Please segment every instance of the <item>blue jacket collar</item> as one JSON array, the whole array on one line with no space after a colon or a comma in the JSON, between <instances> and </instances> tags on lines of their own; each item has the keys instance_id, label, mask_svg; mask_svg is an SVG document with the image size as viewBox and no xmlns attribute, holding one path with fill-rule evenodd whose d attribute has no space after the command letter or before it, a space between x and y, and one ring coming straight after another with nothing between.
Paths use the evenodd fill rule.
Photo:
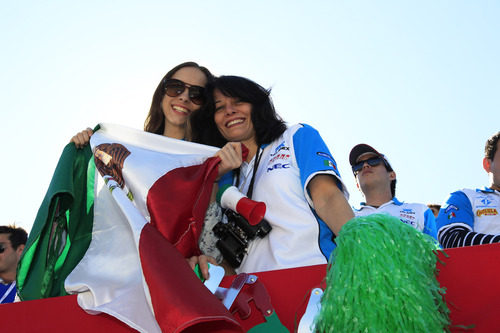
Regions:
<instances>
[{"instance_id":1,"label":"blue jacket collar","mask_svg":"<svg viewBox=\"0 0 500 333\"><path fill-rule=\"evenodd\" d=\"M482 188L484 189L476 189L476 192L480 192L493 193L500 193L500 192L490 188L486 187Z\"/></svg>"}]
</instances>

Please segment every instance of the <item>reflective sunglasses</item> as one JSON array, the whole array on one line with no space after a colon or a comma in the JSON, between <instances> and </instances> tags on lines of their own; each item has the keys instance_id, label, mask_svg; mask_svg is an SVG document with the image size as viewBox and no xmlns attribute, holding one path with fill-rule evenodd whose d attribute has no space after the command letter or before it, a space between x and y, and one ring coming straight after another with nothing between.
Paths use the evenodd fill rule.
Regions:
<instances>
[{"instance_id":1,"label":"reflective sunglasses","mask_svg":"<svg viewBox=\"0 0 500 333\"><path fill-rule=\"evenodd\" d=\"M164 86L165 92L168 96L172 97L176 97L183 93L187 87L188 89L188 94L189 98L194 104L198 105L202 105L205 101L204 88L199 86L186 84L182 81L175 79L166 79Z\"/></svg>"},{"instance_id":2,"label":"reflective sunglasses","mask_svg":"<svg viewBox=\"0 0 500 333\"><path fill-rule=\"evenodd\" d=\"M382 163L385 163L385 160L381 157L373 157L366 160L360 161L352 166L352 170L355 175L362 169L365 163L367 163L369 166L374 167Z\"/></svg>"}]
</instances>

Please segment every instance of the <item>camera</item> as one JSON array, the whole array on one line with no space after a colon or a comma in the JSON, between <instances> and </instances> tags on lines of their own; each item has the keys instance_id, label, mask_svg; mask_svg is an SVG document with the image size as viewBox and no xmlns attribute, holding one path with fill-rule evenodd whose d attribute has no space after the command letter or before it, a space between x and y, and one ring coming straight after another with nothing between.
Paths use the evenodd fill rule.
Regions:
<instances>
[{"instance_id":1,"label":"camera","mask_svg":"<svg viewBox=\"0 0 500 333\"><path fill-rule=\"evenodd\" d=\"M213 230L214 234L220 239L216 243L217 248L220 250L224 258L231 266L235 268L239 267L247 251L249 242L257 237L262 238L266 236L272 229L271 225L263 218L257 225L252 225L241 215L231 210L227 209L223 212L227 219L227 222L220 221L214 226Z\"/></svg>"}]
</instances>

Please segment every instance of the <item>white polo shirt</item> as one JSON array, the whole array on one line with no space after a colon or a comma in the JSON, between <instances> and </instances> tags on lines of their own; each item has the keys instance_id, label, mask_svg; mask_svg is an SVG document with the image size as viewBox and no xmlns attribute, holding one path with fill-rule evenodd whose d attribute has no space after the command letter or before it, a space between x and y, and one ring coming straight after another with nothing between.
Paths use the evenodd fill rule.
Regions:
<instances>
[{"instance_id":1,"label":"white polo shirt","mask_svg":"<svg viewBox=\"0 0 500 333\"><path fill-rule=\"evenodd\" d=\"M339 186L347 198L347 190L342 182L335 162L326 145L316 130L307 125L298 124L287 129L277 140L262 148L262 156L256 174L252 199L265 202L267 208L265 218L272 226L272 230L267 236L253 240L249 245L248 252L237 272L254 272L272 270L327 263L331 252L336 247L332 239L333 234L326 224L315 214L312 202L307 190L308 183L316 174L329 174L337 178ZM246 193L253 174L254 159L249 163L244 163L240 170L240 184L236 184L242 193Z\"/></svg>"},{"instance_id":2,"label":"white polo shirt","mask_svg":"<svg viewBox=\"0 0 500 333\"><path fill-rule=\"evenodd\" d=\"M364 216L381 213L386 213L399 219L404 223L409 225L422 232L429 235L437 240L437 232L435 218L432 212L425 204L415 203L409 203L401 202L394 197L393 199L377 208L361 203L360 209L354 209L355 216Z\"/></svg>"}]
</instances>

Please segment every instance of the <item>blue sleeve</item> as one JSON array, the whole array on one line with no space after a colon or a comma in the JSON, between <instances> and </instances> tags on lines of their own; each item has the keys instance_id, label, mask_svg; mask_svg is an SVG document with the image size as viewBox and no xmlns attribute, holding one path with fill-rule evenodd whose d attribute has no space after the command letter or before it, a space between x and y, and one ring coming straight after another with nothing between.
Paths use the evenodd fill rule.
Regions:
<instances>
[{"instance_id":1,"label":"blue sleeve","mask_svg":"<svg viewBox=\"0 0 500 333\"><path fill-rule=\"evenodd\" d=\"M319 134L317 130L308 125L303 124L301 128L294 134L293 139L294 150L297 162L300 172L301 185L304 187L310 175L322 171L332 171L340 178L337 165L328 148ZM340 181L337 181L338 186L342 191L342 185Z\"/></svg>"},{"instance_id":2,"label":"blue sleeve","mask_svg":"<svg viewBox=\"0 0 500 333\"><path fill-rule=\"evenodd\" d=\"M437 240L437 234L436 221L434 215L430 209L427 209L424 214L424 231L423 229L424 234L427 234Z\"/></svg>"},{"instance_id":3,"label":"blue sleeve","mask_svg":"<svg viewBox=\"0 0 500 333\"><path fill-rule=\"evenodd\" d=\"M230 171L228 172L222 176L218 182L219 189L220 188L221 188L225 185L232 185L233 183L233 176L234 172L232 171Z\"/></svg>"},{"instance_id":4,"label":"blue sleeve","mask_svg":"<svg viewBox=\"0 0 500 333\"><path fill-rule=\"evenodd\" d=\"M446 203L440 210L439 214L437 218L437 230L439 230L443 227L450 224L457 223L462 223L466 224L470 226L471 230L474 230L474 217L470 201L463 191L457 191L452 193L446 202Z\"/></svg>"}]
</instances>

